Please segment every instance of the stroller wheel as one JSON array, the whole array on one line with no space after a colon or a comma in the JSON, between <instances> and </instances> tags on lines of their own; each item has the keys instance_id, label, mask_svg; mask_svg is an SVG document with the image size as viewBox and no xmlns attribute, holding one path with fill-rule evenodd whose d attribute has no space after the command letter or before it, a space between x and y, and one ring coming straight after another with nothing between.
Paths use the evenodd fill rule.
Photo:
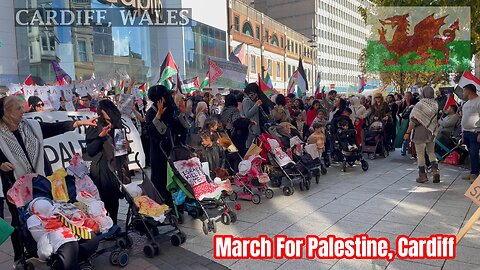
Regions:
<instances>
[{"instance_id":1,"label":"stroller wheel","mask_svg":"<svg viewBox=\"0 0 480 270\"><path fill-rule=\"evenodd\" d=\"M225 225L230 225L231 223L231 218L229 214L227 213L223 213L221 216L221 222Z\"/></svg>"},{"instance_id":2,"label":"stroller wheel","mask_svg":"<svg viewBox=\"0 0 480 270\"><path fill-rule=\"evenodd\" d=\"M119 250L115 250L110 253L109 260L111 265L114 266L118 265L119 262L118 259L120 251Z\"/></svg>"},{"instance_id":3,"label":"stroller wheel","mask_svg":"<svg viewBox=\"0 0 480 270\"><path fill-rule=\"evenodd\" d=\"M345 161L343 161L342 166L342 171L345 172L346 172L346 169L347 165Z\"/></svg>"},{"instance_id":4,"label":"stroller wheel","mask_svg":"<svg viewBox=\"0 0 480 270\"><path fill-rule=\"evenodd\" d=\"M182 241L181 237L177 234L173 234L171 237L171 244L176 247L180 246L180 245Z\"/></svg>"},{"instance_id":5,"label":"stroller wheel","mask_svg":"<svg viewBox=\"0 0 480 270\"><path fill-rule=\"evenodd\" d=\"M387 158L385 157L389 156L389 153L387 149L385 147L384 150L382 154L382 157Z\"/></svg>"},{"instance_id":6,"label":"stroller wheel","mask_svg":"<svg viewBox=\"0 0 480 270\"><path fill-rule=\"evenodd\" d=\"M369 169L369 165L367 161L363 160L361 162L361 166L363 171L367 171Z\"/></svg>"},{"instance_id":7,"label":"stroller wheel","mask_svg":"<svg viewBox=\"0 0 480 270\"><path fill-rule=\"evenodd\" d=\"M252 202L255 204L259 204L261 202L261 198L260 195L256 194L255 193L252 197Z\"/></svg>"},{"instance_id":8,"label":"stroller wheel","mask_svg":"<svg viewBox=\"0 0 480 270\"><path fill-rule=\"evenodd\" d=\"M144 255L148 258L153 258L155 255L155 249L153 245L154 244L147 244L149 245L145 245L143 249Z\"/></svg>"},{"instance_id":9,"label":"stroller wheel","mask_svg":"<svg viewBox=\"0 0 480 270\"><path fill-rule=\"evenodd\" d=\"M229 213L231 220L232 225L234 223L237 221L237 216L236 212L232 211L229 212Z\"/></svg>"},{"instance_id":10,"label":"stroller wheel","mask_svg":"<svg viewBox=\"0 0 480 270\"><path fill-rule=\"evenodd\" d=\"M209 231L209 224L208 220L205 220L201 223L203 223L202 225L202 229L205 235L208 235Z\"/></svg>"},{"instance_id":11,"label":"stroller wheel","mask_svg":"<svg viewBox=\"0 0 480 270\"><path fill-rule=\"evenodd\" d=\"M210 220L208 221L209 231L213 231L211 232L215 233L217 232L217 225L215 221L214 220Z\"/></svg>"},{"instance_id":12,"label":"stroller wheel","mask_svg":"<svg viewBox=\"0 0 480 270\"><path fill-rule=\"evenodd\" d=\"M305 188L306 190L310 190L310 187L311 181L307 179L305 182Z\"/></svg>"},{"instance_id":13,"label":"stroller wheel","mask_svg":"<svg viewBox=\"0 0 480 270\"><path fill-rule=\"evenodd\" d=\"M129 259L129 255L127 251L125 250L123 250L119 252L118 257L118 265L121 267L126 267L124 266L128 265Z\"/></svg>"},{"instance_id":14,"label":"stroller wheel","mask_svg":"<svg viewBox=\"0 0 480 270\"><path fill-rule=\"evenodd\" d=\"M126 239L124 238L118 238L116 242L116 245L122 249L124 249L128 247L128 243Z\"/></svg>"},{"instance_id":15,"label":"stroller wheel","mask_svg":"<svg viewBox=\"0 0 480 270\"><path fill-rule=\"evenodd\" d=\"M267 199L272 199L274 195L274 191L273 190L268 188L268 189L265 190L265 195Z\"/></svg>"},{"instance_id":16,"label":"stroller wheel","mask_svg":"<svg viewBox=\"0 0 480 270\"><path fill-rule=\"evenodd\" d=\"M182 232L179 232L178 235L180 236L181 240L181 244L185 243L187 238L186 234Z\"/></svg>"},{"instance_id":17,"label":"stroller wheel","mask_svg":"<svg viewBox=\"0 0 480 270\"><path fill-rule=\"evenodd\" d=\"M283 194L286 196L290 196L294 194L294 188L289 186L285 186L284 188L283 186Z\"/></svg>"},{"instance_id":18,"label":"stroller wheel","mask_svg":"<svg viewBox=\"0 0 480 270\"><path fill-rule=\"evenodd\" d=\"M238 198L238 194L234 191L233 190L232 194L229 195L229 199L232 201L236 201Z\"/></svg>"}]
</instances>

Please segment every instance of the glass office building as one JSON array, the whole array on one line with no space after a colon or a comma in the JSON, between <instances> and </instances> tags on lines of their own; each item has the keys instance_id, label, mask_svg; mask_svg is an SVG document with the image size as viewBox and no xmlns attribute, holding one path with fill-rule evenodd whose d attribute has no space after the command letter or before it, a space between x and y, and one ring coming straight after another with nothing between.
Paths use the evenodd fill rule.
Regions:
<instances>
[{"instance_id":1,"label":"glass office building","mask_svg":"<svg viewBox=\"0 0 480 270\"><path fill-rule=\"evenodd\" d=\"M56 59L60 65L74 80L87 80L94 74L99 77L109 74L118 69L126 70L130 76L135 78L137 82L148 81L156 75L168 51L172 52L183 79L199 76L202 80L208 69L208 56L226 59L226 32L195 20L194 16L187 26L126 26L122 25L64 26L15 26L17 43L19 78L32 74L36 80L51 83L55 81L55 75L51 62ZM15 8L24 8L35 9L42 8L78 10L99 9L121 9L126 7L116 6L100 0L22 0L15 2Z\"/></svg>"}]
</instances>

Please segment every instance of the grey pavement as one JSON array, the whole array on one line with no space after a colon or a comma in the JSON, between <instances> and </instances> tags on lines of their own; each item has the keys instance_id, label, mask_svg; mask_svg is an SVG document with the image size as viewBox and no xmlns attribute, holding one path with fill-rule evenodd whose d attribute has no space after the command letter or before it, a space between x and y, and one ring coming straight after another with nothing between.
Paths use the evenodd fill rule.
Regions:
<instances>
[{"instance_id":1,"label":"grey pavement","mask_svg":"<svg viewBox=\"0 0 480 270\"><path fill-rule=\"evenodd\" d=\"M394 248L396 236L403 234L415 237L426 237L438 233L456 234L478 207L463 195L470 183L460 178L466 171L458 167L441 165L442 183L434 184L430 181L425 184L419 184L414 181L417 176L415 161L402 157L398 150L386 159L369 160L370 168L368 172L363 172L359 166L348 168L346 173L341 172L339 167L330 167L327 175L321 177L320 184L312 183L310 192L297 190L293 196L287 197L283 196L280 189L274 189L276 195L270 200L263 198L259 206L247 201L239 201L241 209L238 213L238 222L229 226L219 224L217 234L227 234L239 237L252 237L264 234L271 236L281 233L293 237L304 237L309 234L324 236L331 234L344 237L365 233L372 237L385 237L391 240ZM476 224L457 247L457 257L453 260L396 260L390 263L380 260L219 260L213 260L213 234L205 236L202 231L202 222L187 218L182 227L188 238L186 243L180 247L172 247L167 239L161 239L161 254L153 259L146 259L140 250L147 239L135 235L135 245L132 251L130 264L123 269L311 269L399 269L403 270L414 269L480 269L480 224ZM8 269L12 264L10 243L7 241L0 249L0 269ZM115 269L108 262L106 254L95 260L96 269ZM123 205L121 212L125 212L127 206Z\"/></svg>"}]
</instances>

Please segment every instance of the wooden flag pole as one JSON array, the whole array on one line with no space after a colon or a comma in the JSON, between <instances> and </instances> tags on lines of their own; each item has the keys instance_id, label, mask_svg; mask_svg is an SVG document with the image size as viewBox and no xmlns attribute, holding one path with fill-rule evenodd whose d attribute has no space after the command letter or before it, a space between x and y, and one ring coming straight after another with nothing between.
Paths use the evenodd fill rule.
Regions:
<instances>
[{"instance_id":1,"label":"wooden flag pole","mask_svg":"<svg viewBox=\"0 0 480 270\"><path fill-rule=\"evenodd\" d=\"M457 235L457 245L465 235L473 226L480 218L480 208L478 208L472 216L467 222L466 225L462 228L461 229Z\"/></svg>"}]
</instances>

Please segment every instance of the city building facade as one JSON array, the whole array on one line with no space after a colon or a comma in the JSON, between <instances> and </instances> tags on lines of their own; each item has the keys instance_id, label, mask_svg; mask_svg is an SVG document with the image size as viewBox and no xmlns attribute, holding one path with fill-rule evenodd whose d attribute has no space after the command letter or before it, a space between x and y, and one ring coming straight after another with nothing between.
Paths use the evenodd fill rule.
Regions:
<instances>
[{"instance_id":1,"label":"city building facade","mask_svg":"<svg viewBox=\"0 0 480 270\"><path fill-rule=\"evenodd\" d=\"M367 7L371 5L371 2L364 0L255 0L254 4L255 8L278 21L306 36L314 36L318 47L318 55L316 59L316 63L321 74L321 85L326 86L326 89L346 90L357 87L358 81L358 77L361 73L358 62L362 49L366 47L366 40L368 33L367 28L358 10L359 7Z\"/></svg>"},{"instance_id":2,"label":"city building facade","mask_svg":"<svg viewBox=\"0 0 480 270\"><path fill-rule=\"evenodd\" d=\"M248 82L257 82L259 73L264 78L268 72L272 81L273 87L281 92L285 93L290 77L298 67L300 56L302 59L303 63L310 87L314 84L314 79L312 64L312 56L315 50L310 47L309 38L300 34L260 12L254 9L250 3L238 0L229 0L229 14L230 50L233 51L236 47L242 43L246 45L245 60L245 65L247 65Z\"/></svg>"}]
</instances>

